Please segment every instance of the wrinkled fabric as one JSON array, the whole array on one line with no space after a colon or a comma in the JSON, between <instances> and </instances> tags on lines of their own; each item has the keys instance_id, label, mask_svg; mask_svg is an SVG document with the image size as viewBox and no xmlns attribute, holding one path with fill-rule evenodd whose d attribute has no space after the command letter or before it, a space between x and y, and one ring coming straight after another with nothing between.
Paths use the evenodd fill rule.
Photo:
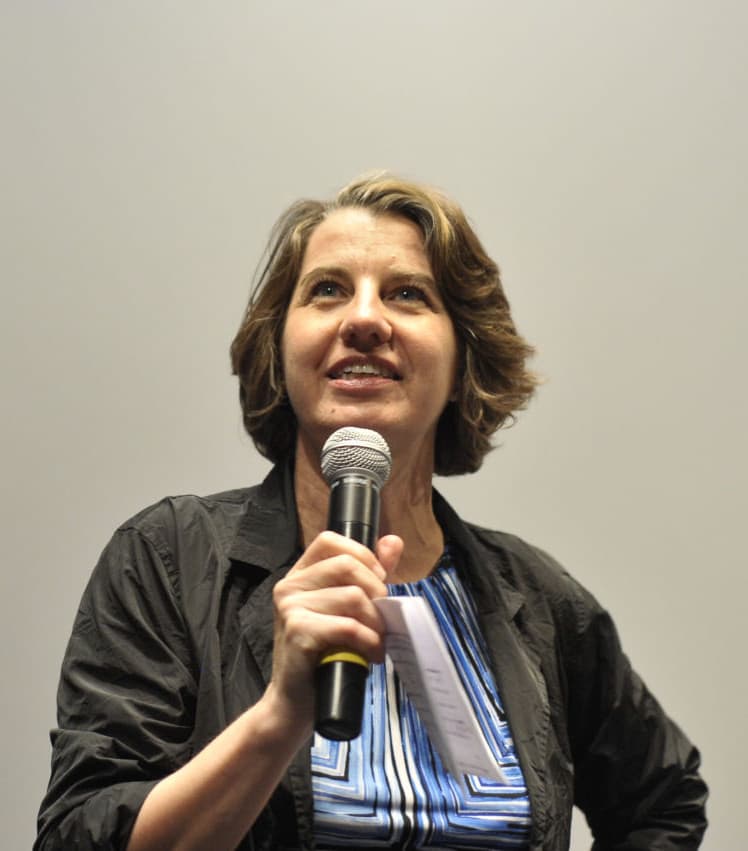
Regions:
<instances>
[{"instance_id":1,"label":"wrinkled fabric","mask_svg":"<svg viewBox=\"0 0 748 851\"><path fill-rule=\"evenodd\" d=\"M179 768L263 694L270 675L272 655L272 588L300 556L291 464L273 470L261 486L201 498L190 496L165 499L120 526L100 558L84 593L63 663L58 695L58 726L51 734L53 750L50 784L39 814L36 851L124 849L142 803L157 781ZM531 851L568 850L572 805L584 810L594 836L594 851L662 851L697 848L705 828L706 787L699 774L699 754L661 708L623 655L613 622L597 601L548 556L513 536L464 524L435 492L434 508L473 595L531 799L533 818ZM309 749L302 749L240 848L253 851L314 848Z\"/></svg>"}]
</instances>

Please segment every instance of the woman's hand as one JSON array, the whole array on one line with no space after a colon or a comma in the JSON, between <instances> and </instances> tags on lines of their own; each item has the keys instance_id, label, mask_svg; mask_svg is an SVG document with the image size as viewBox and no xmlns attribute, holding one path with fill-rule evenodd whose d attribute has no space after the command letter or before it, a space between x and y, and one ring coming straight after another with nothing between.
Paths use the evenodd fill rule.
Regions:
<instances>
[{"instance_id":1,"label":"woman's hand","mask_svg":"<svg viewBox=\"0 0 748 851\"><path fill-rule=\"evenodd\" d=\"M372 662L381 662L384 656L384 622L373 602L376 598L386 596L386 577L396 566L403 549L402 539L393 535L384 536L378 541L376 554L358 542L326 530L315 538L295 565L276 586L274 592L275 619L273 672L270 688L277 703L276 711L286 714L288 721L311 730L314 716L314 673L321 656L332 647L342 647L354 651Z\"/></svg>"}]
</instances>

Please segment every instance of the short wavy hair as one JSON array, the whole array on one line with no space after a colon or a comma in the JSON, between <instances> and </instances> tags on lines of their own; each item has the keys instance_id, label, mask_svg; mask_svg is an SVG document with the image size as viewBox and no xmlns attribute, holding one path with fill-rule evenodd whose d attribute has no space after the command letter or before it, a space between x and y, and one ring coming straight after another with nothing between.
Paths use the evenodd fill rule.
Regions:
<instances>
[{"instance_id":1,"label":"short wavy hair","mask_svg":"<svg viewBox=\"0 0 748 851\"><path fill-rule=\"evenodd\" d=\"M343 208L365 208L375 215L387 214L405 217L419 226L437 285L454 326L458 345L459 382L456 398L446 405L436 428L434 471L441 476L477 471L491 446L491 437L499 428L513 423L516 411L525 407L539 382L525 364L534 351L516 330L497 266L489 256L458 205L433 188L382 172L356 178L329 201L301 200L293 204L274 225L268 245L265 263L256 279L242 322L230 348L233 373L238 376L244 425L260 453L276 464L295 449L297 422L286 393L282 370L281 341L288 306L298 279L306 247L313 231L331 212Z\"/></svg>"}]
</instances>

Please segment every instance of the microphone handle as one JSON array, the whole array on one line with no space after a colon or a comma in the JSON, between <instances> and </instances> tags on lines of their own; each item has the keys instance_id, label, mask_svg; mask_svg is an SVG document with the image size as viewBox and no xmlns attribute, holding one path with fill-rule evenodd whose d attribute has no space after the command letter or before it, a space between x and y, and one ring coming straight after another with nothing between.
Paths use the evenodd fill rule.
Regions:
<instances>
[{"instance_id":1,"label":"microphone handle","mask_svg":"<svg viewBox=\"0 0 748 851\"><path fill-rule=\"evenodd\" d=\"M332 483L329 503L327 528L363 544L374 551L378 533L379 519L379 490L370 478L359 475L346 475Z\"/></svg>"},{"instance_id":2,"label":"microphone handle","mask_svg":"<svg viewBox=\"0 0 748 851\"><path fill-rule=\"evenodd\" d=\"M320 661L315 675L316 699L316 710L315 730L324 737L332 740L349 741L360 734L366 680L369 672L369 662L357 653L341 648L335 648L327 652ZM375 484L367 477L356 475L346 475L332 483L327 528L363 544L373 551L377 539L379 515L379 492Z\"/></svg>"},{"instance_id":3,"label":"microphone handle","mask_svg":"<svg viewBox=\"0 0 748 851\"><path fill-rule=\"evenodd\" d=\"M373 551L376 538L376 532L369 523L353 520L333 524L328 524L328 529L365 545Z\"/></svg>"}]
</instances>

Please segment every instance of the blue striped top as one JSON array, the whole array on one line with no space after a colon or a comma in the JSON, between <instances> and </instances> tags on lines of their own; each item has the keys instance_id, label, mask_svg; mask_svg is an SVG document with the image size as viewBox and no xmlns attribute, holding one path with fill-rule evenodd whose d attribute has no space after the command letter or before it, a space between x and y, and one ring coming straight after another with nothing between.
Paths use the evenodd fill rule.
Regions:
<instances>
[{"instance_id":1,"label":"blue striped top","mask_svg":"<svg viewBox=\"0 0 748 851\"><path fill-rule=\"evenodd\" d=\"M431 575L419 582L388 586L389 595L422 595L430 602L492 753L502 767L505 783L472 776L466 778L466 791L445 769L389 661L373 666L368 681L361 736L350 742L334 742L316 735L312 751L312 776L315 822L314 832L317 849L462 849L527 849L531 823L530 802L502 704L488 664L485 643L478 627L474 605L447 552Z\"/></svg>"}]
</instances>

